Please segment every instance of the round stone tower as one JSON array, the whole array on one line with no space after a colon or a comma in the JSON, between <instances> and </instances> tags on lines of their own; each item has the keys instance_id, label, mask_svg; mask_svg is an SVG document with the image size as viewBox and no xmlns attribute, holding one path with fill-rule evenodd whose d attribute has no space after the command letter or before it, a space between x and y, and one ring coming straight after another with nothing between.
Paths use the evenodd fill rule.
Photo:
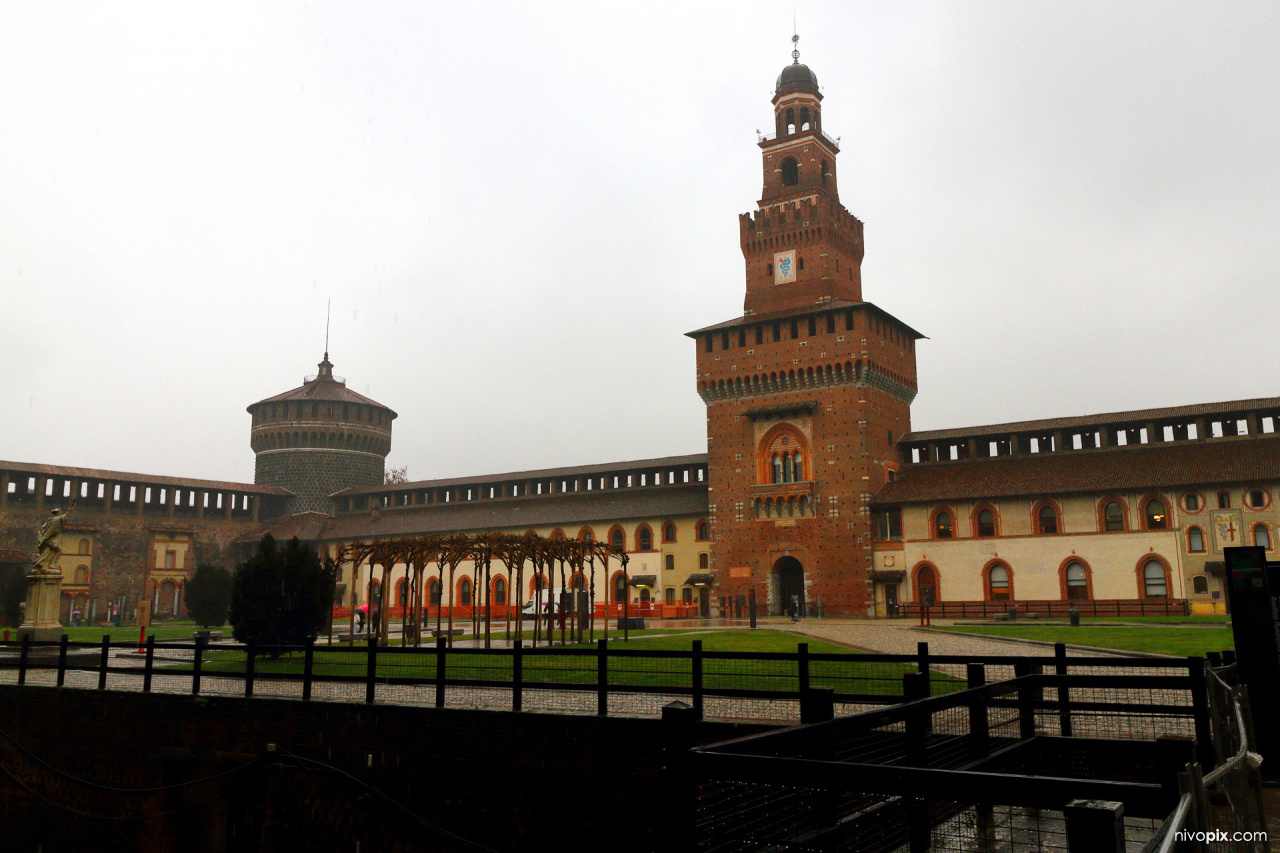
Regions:
<instances>
[{"instance_id":1,"label":"round stone tower","mask_svg":"<svg viewBox=\"0 0 1280 853\"><path fill-rule=\"evenodd\" d=\"M347 388L344 379L335 376L326 352L315 377L305 377L302 386L253 404L246 409L252 416L251 446L256 456L254 483L287 488L297 496L291 512L332 512L329 494L347 488L382 484L386 457L390 448L394 411Z\"/></svg>"}]
</instances>

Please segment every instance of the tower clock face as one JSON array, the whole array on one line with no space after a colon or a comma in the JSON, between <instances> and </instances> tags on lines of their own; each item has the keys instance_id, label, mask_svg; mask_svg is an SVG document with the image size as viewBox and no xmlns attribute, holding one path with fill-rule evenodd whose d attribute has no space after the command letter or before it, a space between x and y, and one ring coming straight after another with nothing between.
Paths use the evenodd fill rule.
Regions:
<instances>
[{"instance_id":1,"label":"tower clock face","mask_svg":"<svg viewBox=\"0 0 1280 853\"><path fill-rule=\"evenodd\" d=\"M774 254L774 283L777 285L796 281L797 263L795 250L788 251Z\"/></svg>"}]
</instances>

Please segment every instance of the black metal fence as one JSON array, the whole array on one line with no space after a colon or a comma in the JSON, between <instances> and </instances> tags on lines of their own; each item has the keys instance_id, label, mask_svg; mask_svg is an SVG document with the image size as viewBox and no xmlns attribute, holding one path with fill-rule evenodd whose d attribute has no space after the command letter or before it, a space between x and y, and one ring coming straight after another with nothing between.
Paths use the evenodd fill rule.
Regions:
<instances>
[{"instance_id":1,"label":"black metal fence","mask_svg":"<svg viewBox=\"0 0 1280 853\"><path fill-rule=\"evenodd\" d=\"M303 645L270 647L182 642L112 643L105 636L100 643L63 642L54 646L6 643L3 665L18 683L82 688L415 705L442 708L481 708L658 717L663 706L674 700L686 701L699 717L800 721L804 716L804 700L820 687L824 701L841 714L904 701L904 674L919 674L930 696L966 690L969 664L980 662L989 681L1012 679L1021 668L1031 671L1113 672L1135 677L1186 673L1197 665L1178 659L1068 657L1060 646L1056 656L939 656L921 642L915 655L811 653L803 642L794 653L710 652L696 639L686 651L655 650L601 641L589 647L450 648L442 639L433 647ZM1102 726L1112 707L1095 708L1081 692L1074 710L1076 727ZM1193 703L1189 695L1180 694L1149 709L1185 722Z\"/></svg>"},{"instance_id":2,"label":"black metal fence","mask_svg":"<svg viewBox=\"0 0 1280 853\"><path fill-rule=\"evenodd\" d=\"M686 751L678 734L671 735L670 779L682 781L686 822L673 831L671 849L710 851L1024 851L1059 850L1118 853L1128 845L1157 844L1159 830L1179 801L1179 774L1190 762L1214 762L1211 707L1202 659L1194 658L1167 667L1165 662L1125 672L1104 660L1059 657L1013 661L1013 677L994 681L990 673L1004 664L968 660L965 689L933 696L927 673L904 674L903 704ZM672 708L671 728L678 733L679 708Z\"/></svg>"}]
</instances>

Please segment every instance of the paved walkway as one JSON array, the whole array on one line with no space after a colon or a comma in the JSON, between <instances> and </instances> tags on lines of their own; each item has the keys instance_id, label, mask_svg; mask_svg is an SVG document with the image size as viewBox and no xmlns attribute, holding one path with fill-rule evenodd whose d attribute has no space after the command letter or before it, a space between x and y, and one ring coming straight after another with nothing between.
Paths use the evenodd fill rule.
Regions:
<instances>
[{"instance_id":1,"label":"paved walkway","mask_svg":"<svg viewBox=\"0 0 1280 853\"><path fill-rule=\"evenodd\" d=\"M920 629L917 623L911 620L827 619L803 619L794 624L788 619L771 618L758 621L760 627L788 631L870 652L910 655L916 654L919 642L928 642L931 655L1033 655L1052 654L1051 647L974 636L962 633L947 633ZM935 628L953 624L956 620L934 620ZM1085 652L1072 652L1073 655L1089 655Z\"/></svg>"}]
</instances>

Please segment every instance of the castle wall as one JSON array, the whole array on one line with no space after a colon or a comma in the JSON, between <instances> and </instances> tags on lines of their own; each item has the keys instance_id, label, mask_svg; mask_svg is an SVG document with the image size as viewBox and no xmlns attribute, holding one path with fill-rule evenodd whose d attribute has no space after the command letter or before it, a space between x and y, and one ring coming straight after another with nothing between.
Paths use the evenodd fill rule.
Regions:
<instances>
[{"instance_id":1,"label":"castle wall","mask_svg":"<svg viewBox=\"0 0 1280 853\"><path fill-rule=\"evenodd\" d=\"M295 513L312 511L328 514L332 512L329 495L344 489L378 485L383 483L385 456L374 453L316 448L307 449L297 448L271 451L259 451L255 458L255 483L284 486L297 495L289 510Z\"/></svg>"}]
</instances>

